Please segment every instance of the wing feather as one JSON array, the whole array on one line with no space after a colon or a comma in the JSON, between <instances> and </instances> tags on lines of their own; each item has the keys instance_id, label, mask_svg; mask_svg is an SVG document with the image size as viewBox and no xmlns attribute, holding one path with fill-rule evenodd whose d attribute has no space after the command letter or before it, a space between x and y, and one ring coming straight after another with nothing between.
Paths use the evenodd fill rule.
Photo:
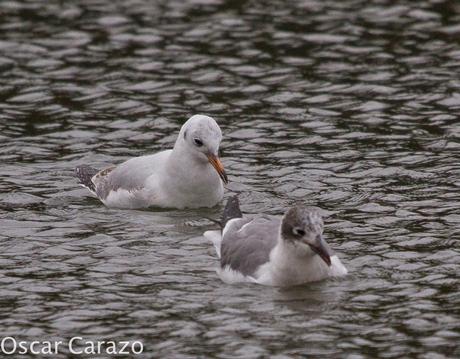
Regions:
<instances>
[{"instance_id":1,"label":"wing feather","mask_svg":"<svg viewBox=\"0 0 460 359\"><path fill-rule=\"evenodd\" d=\"M92 179L95 186L96 193L100 199L105 200L111 192L121 189L131 192L135 192L142 189L145 185L148 178L158 170L160 157L167 155L168 151L164 151L157 154L133 158L117 166L113 166L105 169L96 174Z\"/></svg>"},{"instance_id":2,"label":"wing feather","mask_svg":"<svg viewBox=\"0 0 460 359\"><path fill-rule=\"evenodd\" d=\"M280 223L280 219L269 216L259 216L261 217L251 218L234 219L228 223L229 228L224 229L223 237L221 247L221 267L229 266L233 270L241 272L243 275L252 276L260 266L269 260L270 252L276 246Z\"/></svg>"}]
</instances>

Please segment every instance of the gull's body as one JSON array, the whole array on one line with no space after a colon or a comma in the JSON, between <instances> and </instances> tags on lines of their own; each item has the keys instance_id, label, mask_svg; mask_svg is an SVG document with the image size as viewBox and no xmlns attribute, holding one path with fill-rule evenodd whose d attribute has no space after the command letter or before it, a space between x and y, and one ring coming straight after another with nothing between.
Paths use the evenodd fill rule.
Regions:
<instances>
[{"instance_id":1,"label":"gull's body","mask_svg":"<svg viewBox=\"0 0 460 359\"><path fill-rule=\"evenodd\" d=\"M227 177L218 157L218 151L221 139L221 132L219 126L212 118L201 115L194 115L182 126L173 149L160 152L155 154L133 158L117 166L110 167L100 171L88 166L79 166L75 171L81 183L100 199L107 207L130 208L143 208L153 206L172 208L212 207L222 199L224 190L222 181L227 181Z\"/></svg>"},{"instance_id":2,"label":"gull's body","mask_svg":"<svg viewBox=\"0 0 460 359\"><path fill-rule=\"evenodd\" d=\"M262 215L242 217L236 197L230 199L224 211L223 231L209 231L204 234L213 242L221 262L218 272L222 280L228 283L249 282L272 286L279 286L283 287L321 280L330 277L338 277L347 274L347 270L336 255L331 250L322 237L322 221L316 209L309 207L302 208L298 207L292 208L282 217ZM298 231L304 235L293 234L291 230ZM229 210L232 215L228 216Z\"/></svg>"}]
</instances>

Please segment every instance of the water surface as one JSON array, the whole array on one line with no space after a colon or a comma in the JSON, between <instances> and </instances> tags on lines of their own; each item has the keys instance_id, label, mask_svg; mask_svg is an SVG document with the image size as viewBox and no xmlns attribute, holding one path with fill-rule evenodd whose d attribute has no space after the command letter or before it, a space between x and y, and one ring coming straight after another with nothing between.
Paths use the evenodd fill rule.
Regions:
<instances>
[{"instance_id":1,"label":"water surface","mask_svg":"<svg viewBox=\"0 0 460 359\"><path fill-rule=\"evenodd\" d=\"M0 187L0 288L2 336L13 336L22 340L67 340L76 335L95 340L142 340L146 357L211 358L313 357L380 358L451 358L460 356L459 240L460 236L460 123L460 5L449 1L194 1L3 1L0 5ZM194 113L213 115L223 130L222 157L231 181L226 195L239 193L244 212L281 214L290 204L301 203L319 206L327 211L325 237L351 272L348 277L284 290L250 285L229 286L221 282L214 271L217 263L212 247L200 234L214 225L203 217L218 218L222 208L177 211L153 209L148 211L107 209L78 186L72 172L76 165L89 164L100 167L171 147L181 124Z\"/></svg>"}]
</instances>

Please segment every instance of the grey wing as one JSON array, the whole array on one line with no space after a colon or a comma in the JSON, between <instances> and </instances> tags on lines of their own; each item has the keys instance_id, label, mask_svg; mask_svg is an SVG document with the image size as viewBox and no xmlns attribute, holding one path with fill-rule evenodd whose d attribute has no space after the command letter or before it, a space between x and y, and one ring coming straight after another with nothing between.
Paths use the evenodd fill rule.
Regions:
<instances>
[{"instance_id":1,"label":"grey wing","mask_svg":"<svg viewBox=\"0 0 460 359\"><path fill-rule=\"evenodd\" d=\"M149 156L143 156L141 157L133 158L117 166L110 167L99 172L92 178L98 197L104 199L108 196L111 191L116 191L119 189L124 189L132 192L143 188L147 179L155 171L153 161L150 161Z\"/></svg>"},{"instance_id":2,"label":"grey wing","mask_svg":"<svg viewBox=\"0 0 460 359\"><path fill-rule=\"evenodd\" d=\"M253 275L258 268L269 260L269 256L272 249L276 246L280 223L280 219L275 217L267 216L252 218L245 218L229 224L230 228L225 231L221 246L221 264L222 268L228 265L232 269L240 272L244 275Z\"/></svg>"}]
</instances>

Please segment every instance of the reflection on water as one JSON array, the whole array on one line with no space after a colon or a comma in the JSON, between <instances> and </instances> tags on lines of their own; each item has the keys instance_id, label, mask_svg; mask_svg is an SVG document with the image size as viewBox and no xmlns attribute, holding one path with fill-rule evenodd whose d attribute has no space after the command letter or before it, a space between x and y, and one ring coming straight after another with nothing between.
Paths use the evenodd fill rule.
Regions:
<instances>
[{"instance_id":1,"label":"reflection on water","mask_svg":"<svg viewBox=\"0 0 460 359\"><path fill-rule=\"evenodd\" d=\"M0 255L2 334L29 340L83 336L90 339L143 340L147 355L183 357L203 356L257 358L273 355L296 356L404 357L439 358L460 356L459 279L459 166L460 54L460 6L450 1L346 1L272 1L268 3L253 1L105 1L11 1L0 4L0 69L3 80L0 86L0 239L3 251ZM282 290L249 285L229 286L221 283L213 269L217 263L212 247L200 234L214 225L204 217L218 218L221 209L132 211L107 209L77 186L72 174L76 165L90 163L100 167L170 147L181 124L190 114L204 113L214 116L223 130L222 157L231 179L227 193L239 193L244 211L279 213L297 201L326 209L326 238L350 270L348 278Z\"/></svg>"}]
</instances>

